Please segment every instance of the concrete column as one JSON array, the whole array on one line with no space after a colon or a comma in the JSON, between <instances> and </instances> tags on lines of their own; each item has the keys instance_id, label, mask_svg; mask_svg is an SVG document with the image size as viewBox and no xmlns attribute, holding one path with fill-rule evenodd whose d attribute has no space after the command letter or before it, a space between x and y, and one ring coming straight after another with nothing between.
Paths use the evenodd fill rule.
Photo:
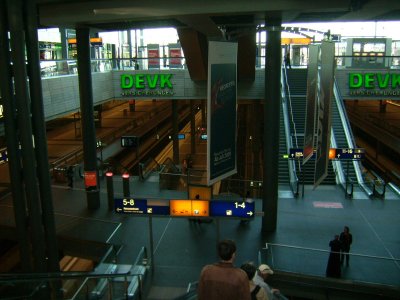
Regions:
<instances>
[{"instance_id":1,"label":"concrete column","mask_svg":"<svg viewBox=\"0 0 400 300\"><path fill-rule=\"evenodd\" d=\"M279 124L280 112L280 106L281 56L281 15L266 16L267 38L267 42L265 67L265 88L264 111L264 165L263 188L263 211L266 213L262 220L262 231L275 231L277 223L278 182L279 138L280 122Z\"/></svg>"}]
</instances>

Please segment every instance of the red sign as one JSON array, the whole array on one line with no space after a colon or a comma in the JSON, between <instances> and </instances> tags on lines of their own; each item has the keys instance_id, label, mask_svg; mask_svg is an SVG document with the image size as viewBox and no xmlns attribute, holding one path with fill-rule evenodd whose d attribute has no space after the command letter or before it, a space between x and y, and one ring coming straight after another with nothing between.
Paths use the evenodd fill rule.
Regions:
<instances>
[{"instance_id":1,"label":"red sign","mask_svg":"<svg viewBox=\"0 0 400 300\"><path fill-rule=\"evenodd\" d=\"M149 68L155 68L159 69L160 65L159 50L158 48L154 48L152 49L148 49L148 64Z\"/></svg>"},{"instance_id":2,"label":"red sign","mask_svg":"<svg viewBox=\"0 0 400 300\"><path fill-rule=\"evenodd\" d=\"M169 49L170 63L170 67L179 68L182 66L182 59L181 48L171 48Z\"/></svg>"},{"instance_id":3,"label":"red sign","mask_svg":"<svg viewBox=\"0 0 400 300\"><path fill-rule=\"evenodd\" d=\"M97 185L97 175L95 171L85 171L84 174L85 186L86 188L91 187L96 187Z\"/></svg>"}]
</instances>

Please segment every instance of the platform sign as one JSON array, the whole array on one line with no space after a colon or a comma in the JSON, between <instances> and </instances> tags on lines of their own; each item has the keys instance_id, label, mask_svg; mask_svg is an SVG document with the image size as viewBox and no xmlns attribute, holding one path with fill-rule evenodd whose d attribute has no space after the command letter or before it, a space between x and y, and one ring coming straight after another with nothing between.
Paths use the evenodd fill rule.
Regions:
<instances>
[{"instance_id":1,"label":"platform sign","mask_svg":"<svg viewBox=\"0 0 400 300\"><path fill-rule=\"evenodd\" d=\"M210 201L210 215L214 217L229 217L246 218L250 218L254 217L255 207L255 202L236 201L232 201L219 200L215 201Z\"/></svg>"},{"instance_id":2,"label":"platform sign","mask_svg":"<svg viewBox=\"0 0 400 300\"><path fill-rule=\"evenodd\" d=\"M178 134L178 140L182 140L185 139L185 134Z\"/></svg>"},{"instance_id":3,"label":"platform sign","mask_svg":"<svg viewBox=\"0 0 400 300\"><path fill-rule=\"evenodd\" d=\"M342 148L340 149L336 149L335 158L341 160L360 160L365 158L365 149L361 148L353 148L355 149L349 148Z\"/></svg>"},{"instance_id":4,"label":"platform sign","mask_svg":"<svg viewBox=\"0 0 400 300\"><path fill-rule=\"evenodd\" d=\"M288 158L291 159L299 159L303 158L304 154L303 156L303 149L297 148L290 148L289 150L289 154Z\"/></svg>"},{"instance_id":5,"label":"platform sign","mask_svg":"<svg viewBox=\"0 0 400 300\"><path fill-rule=\"evenodd\" d=\"M329 155L328 153L329 160L360 160L365 158L365 149L361 148L330 148L329 151ZM289 150L289 154L284 156L287 158L290 159L299 159L303 158L303 150L299 148L290 148ZM313 158L315 158L315 152L312 157Z\"/></svg>"},{"instance_id":6,"label":"platform sign","mask_svg":"<svg viewBox=\"0 0 400 300\"><path fill-rule=\"evenodd\" d=\"M162 216L169 215L169 211L170 209L168 204L168 200L156 200L148 199L126 198L120 199L114 199L114 206L117 213L135 214L152 215L158 215Z\"/></svg>"},{"instance_id":7,"label":"platform sign","mask_svg":"<svg viewBox=\"0 0 400 300\"><path fill-rule=\"evenodd\" d=\"M134 147L138 147L139 143L139 139L140 140L138 136L121 136L121 147L128 147L126 148Z\"/></svg>"}]
</instances>

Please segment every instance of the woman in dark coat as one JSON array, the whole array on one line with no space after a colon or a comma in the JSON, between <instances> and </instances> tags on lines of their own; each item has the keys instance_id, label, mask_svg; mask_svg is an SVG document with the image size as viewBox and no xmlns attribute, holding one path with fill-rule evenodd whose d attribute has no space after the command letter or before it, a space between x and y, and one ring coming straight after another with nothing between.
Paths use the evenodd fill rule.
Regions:
<instances>
[{"instance_id":1,"label":"woman in dark coat","mask_svg":"<svg viewBox=\"0 0 400 300\"><path fill-rule=\"evenodd\" d=\"M340 255L341 248L341 244L339 239L339 235L335 235L334 239L330 241L329 245L331 249L326 270L326 276L329 277L340 278L341 276Z\"/></svg>"}]
</instances>

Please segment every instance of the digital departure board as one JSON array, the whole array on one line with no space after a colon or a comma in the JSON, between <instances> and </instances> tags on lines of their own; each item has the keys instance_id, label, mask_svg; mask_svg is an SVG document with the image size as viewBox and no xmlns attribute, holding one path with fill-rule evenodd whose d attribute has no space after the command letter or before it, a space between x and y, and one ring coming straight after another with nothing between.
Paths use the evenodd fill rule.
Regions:
<instances>
[{"instance_id":1,"label":"digital departure board","mask_svg":"<svg viewBox=\"0 0 400 300\"><path fill-rule=\"evenodd\" d=\"M235 202L222 200L216 200L210 202L210 215L218 217L233 217L246 218L250 218L254 217L255 206L254 202L236 201Z\"/></svg>"},{"instance_id":2,"label":"digital departure board","mask_svg":"<svg viewBox=\"0 0 400 300\"><path fill-rule=\"evenodd\" d=\"M213 201L203 200L157 200L147 199L124 198L120 199L115 199L115 212L119 213L141 215L152 215L178 217L204 217L249 218L254 217L254 213L255 207L254 202L218 200Z\"/></svg>"}]
</instances>

